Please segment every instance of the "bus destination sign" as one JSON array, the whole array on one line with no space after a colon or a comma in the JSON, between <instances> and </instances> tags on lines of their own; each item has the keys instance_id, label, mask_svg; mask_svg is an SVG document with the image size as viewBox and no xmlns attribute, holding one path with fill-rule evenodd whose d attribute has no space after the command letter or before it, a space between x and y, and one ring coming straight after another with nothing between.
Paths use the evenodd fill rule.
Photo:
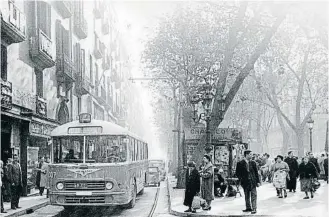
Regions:
<instances>
[{"instance_id":1,"label":"bus destination sign","mask_svg":"<svg viewBox=\"0 0 329 217\"><path fill-rule=\"evenodd\" d=\"M82 123L90 123L91 121L91 114L87 113L83 113L79 115L79 122Z\"/></svg>"}]
</instances>

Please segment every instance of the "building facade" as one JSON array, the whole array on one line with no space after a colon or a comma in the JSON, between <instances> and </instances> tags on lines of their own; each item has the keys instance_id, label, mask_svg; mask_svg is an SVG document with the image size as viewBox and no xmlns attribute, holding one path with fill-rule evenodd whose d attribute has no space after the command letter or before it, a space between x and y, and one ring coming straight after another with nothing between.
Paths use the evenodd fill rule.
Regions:
<instances>
[{"instance_id":1,"label":"building facade","mask_svg":"<svg viewBox=\"0 0 329 217\"><path fill-rule=\"evenodd\" d=\"M109 1L23 1L3 0L1 4L1 98L1 158L5 161L15 153L19 156L23 174L24 195L34 194L35 176L34 168L40 157L47 157L50 153L50 133L56 126L77 119L78 114L87 112L92 114L94 118L113 122L128 128L126 119L128 112L127 100L125 96L126 89L129 84L123 84L128 81L126 74L129 70L125 65L129 59L123 52L125 44L120 39L120 30L118 26L114 9Z\"/></svg>"}]
</instances>

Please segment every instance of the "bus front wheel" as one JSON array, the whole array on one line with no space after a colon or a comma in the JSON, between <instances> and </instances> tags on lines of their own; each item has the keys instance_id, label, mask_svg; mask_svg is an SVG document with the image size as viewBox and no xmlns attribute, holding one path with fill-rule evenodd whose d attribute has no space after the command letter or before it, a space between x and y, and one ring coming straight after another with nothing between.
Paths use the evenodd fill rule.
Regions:
<instances>
[{"instance_id":1,"label":"bus front wheel","mask_svg":"<svg viewBox=\"0 0 329 217\"><path fill-rule=\"evenodd\" d=\"M136 203L137 190L136 183L133 188L133 194L132 199L129 203L128 205L128 209L134 208L134 207Z\"/></svg>"}]
</instances>

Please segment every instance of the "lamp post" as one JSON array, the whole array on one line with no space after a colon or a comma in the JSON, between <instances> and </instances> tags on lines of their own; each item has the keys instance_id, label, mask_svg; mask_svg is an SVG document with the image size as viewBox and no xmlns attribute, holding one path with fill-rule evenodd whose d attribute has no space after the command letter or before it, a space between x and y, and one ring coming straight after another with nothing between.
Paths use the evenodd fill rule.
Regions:
<instances>
[{"instance_id":1,"label":"lamp post","mask_svg":"<svg viewBox=\"0 0 329 217\"><path fill-rule=\"evenodd\" d=\"M312 153L312 133L314 122L314 120L310 117L307 122L310 132L310 150Z\"/></svg>"}]
</instances>

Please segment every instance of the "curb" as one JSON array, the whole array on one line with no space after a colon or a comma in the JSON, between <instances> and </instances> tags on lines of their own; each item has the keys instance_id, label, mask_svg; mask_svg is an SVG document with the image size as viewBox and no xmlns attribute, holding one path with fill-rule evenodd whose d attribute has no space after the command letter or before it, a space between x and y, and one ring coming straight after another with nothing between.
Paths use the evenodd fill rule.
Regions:
<instances>
[{"instance_id":1,"label":"curb","mask_svg":"<svg viewBox=\"0 0 329 217\"><path fill-rule=\"evenodd\" d=\"M50 204L50 201L49 200L44 202L30 207L24 208L21 210L17 211L17 212L6 215L5 217L17 217L22 215L27 214L27 212L28 210L30 214L31 209L34 212L36 210L46 206Z\"/></svg>"}]
</instances>

